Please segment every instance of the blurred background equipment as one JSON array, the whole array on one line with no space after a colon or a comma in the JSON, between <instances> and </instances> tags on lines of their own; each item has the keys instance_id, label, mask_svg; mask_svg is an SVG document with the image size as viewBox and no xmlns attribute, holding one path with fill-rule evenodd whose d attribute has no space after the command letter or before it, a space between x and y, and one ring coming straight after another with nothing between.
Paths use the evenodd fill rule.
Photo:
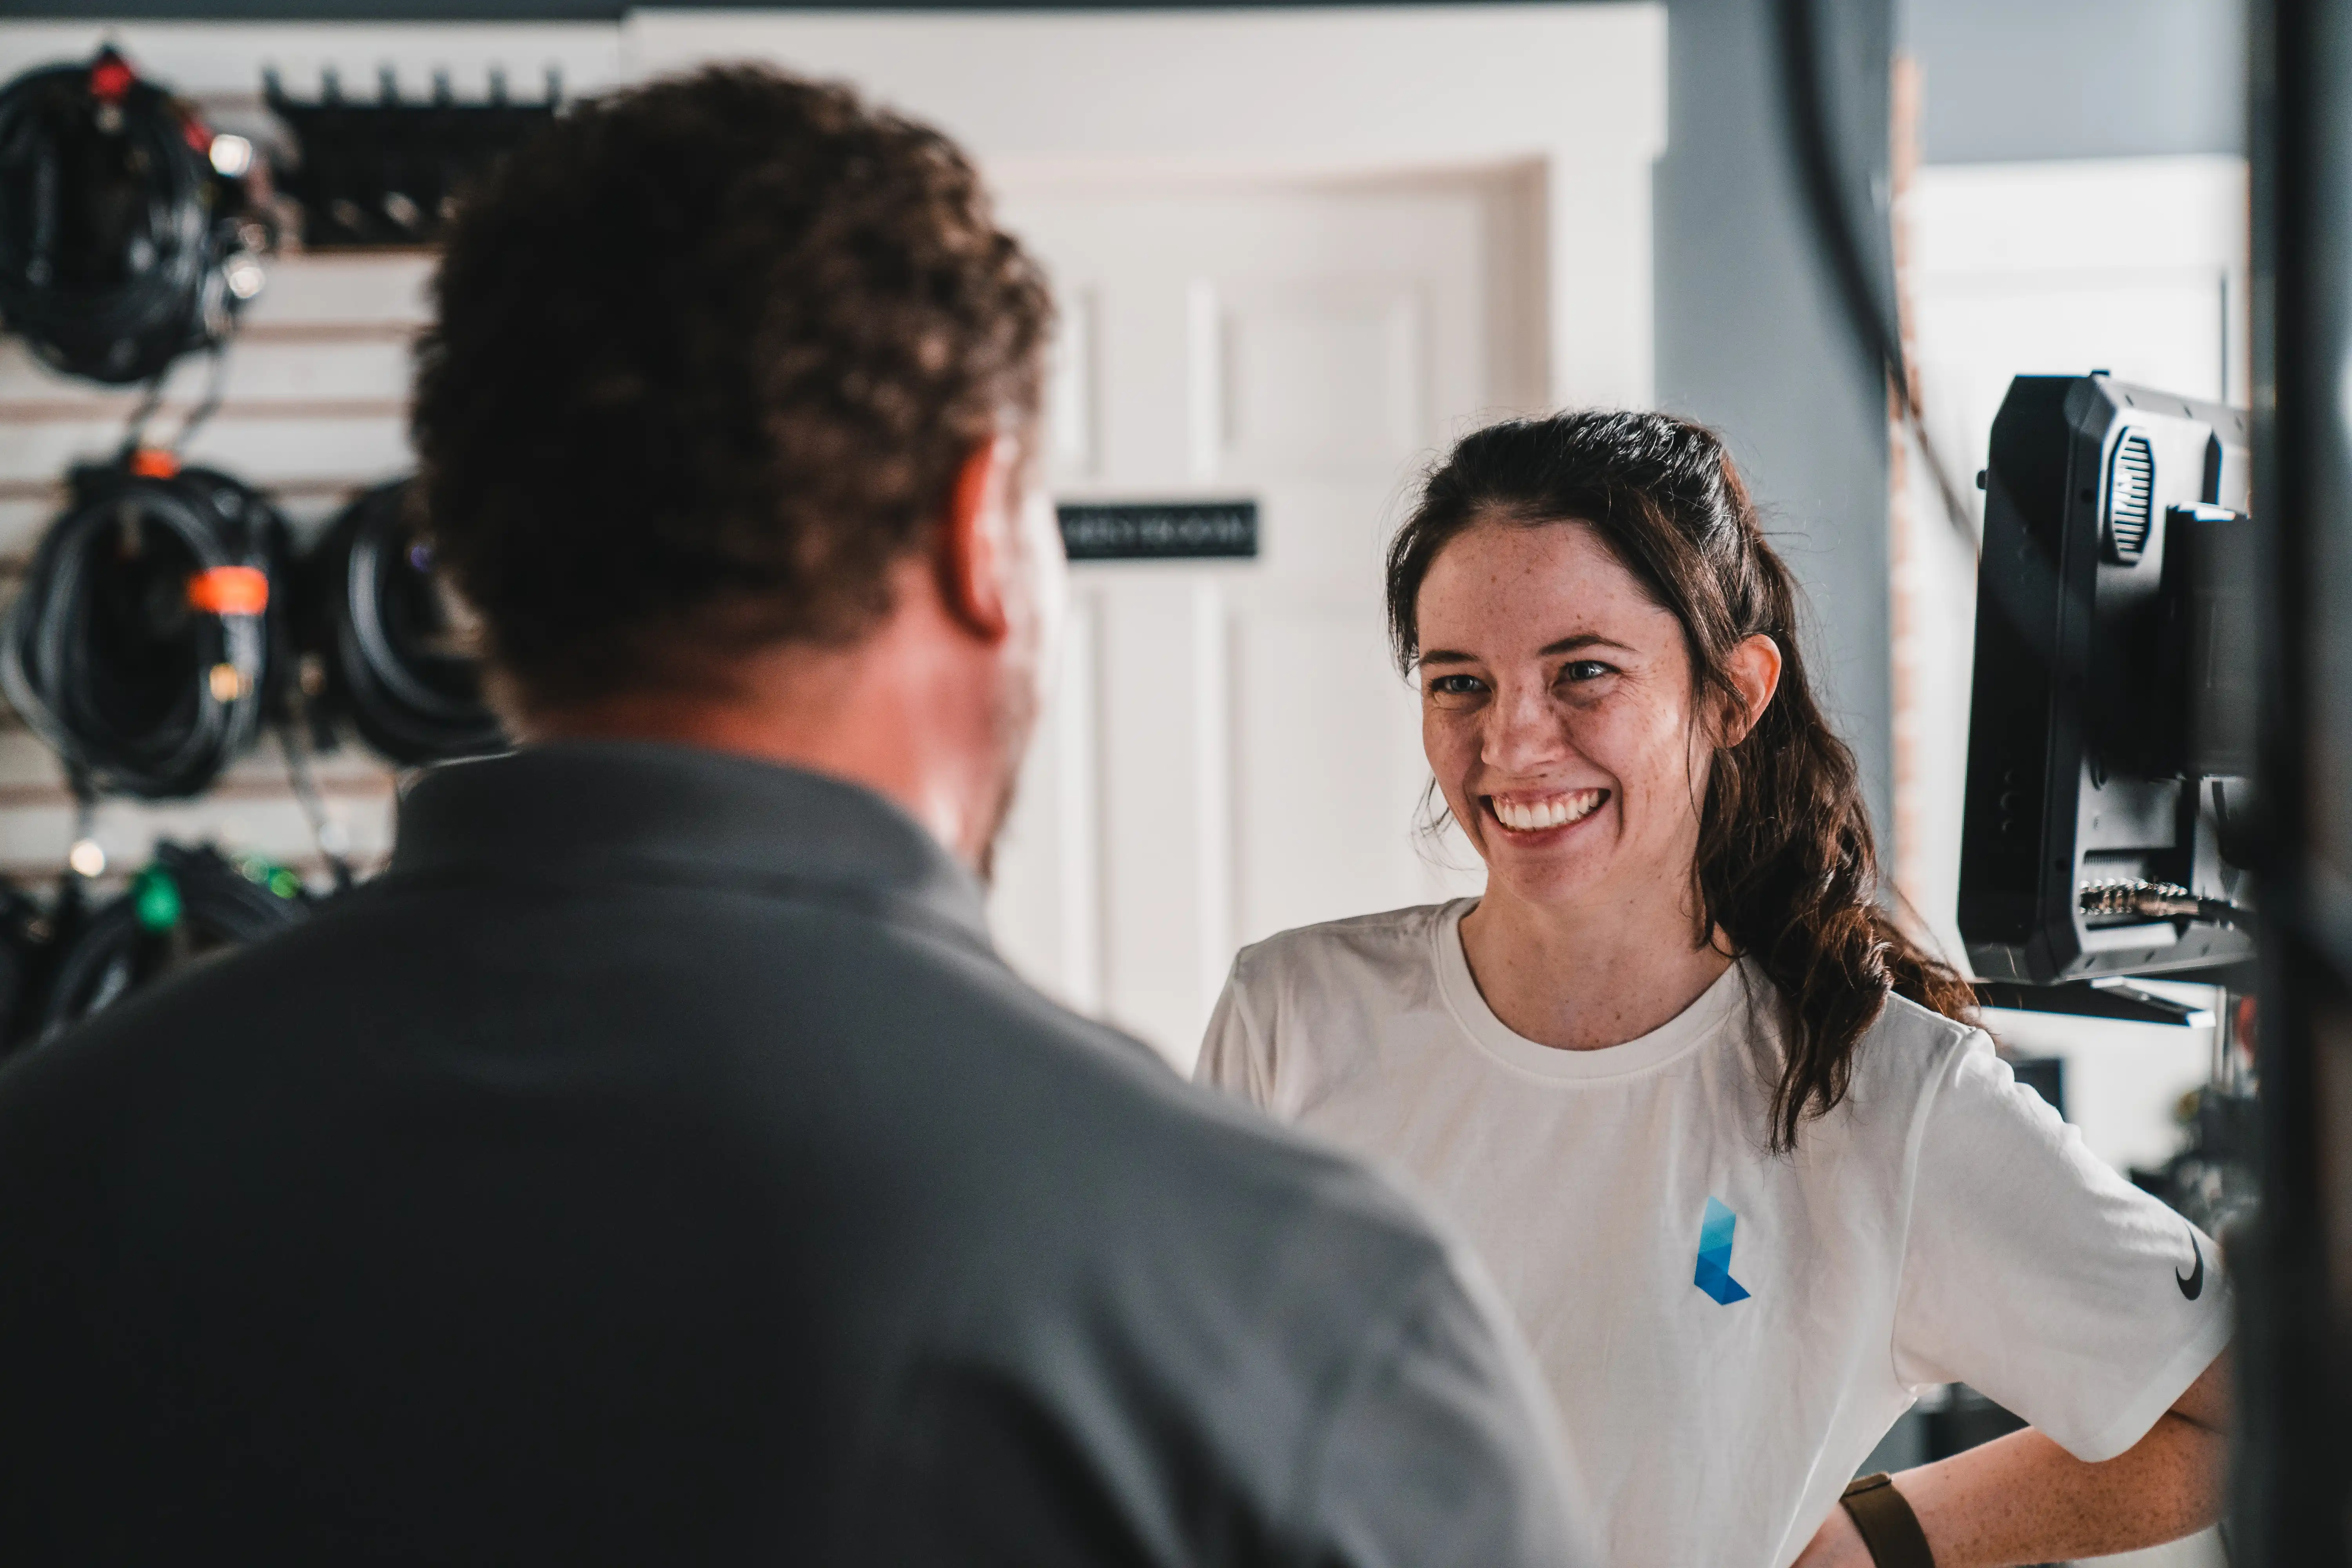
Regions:
<instances>
[{"instance_id":1,"label":"blurred background equipment","mask_svg":"<svg viewBox=\"0 0 2352 1568\"><path fill-rule=\"evenodd\" d=\"M244 137L215 137L191 108L135 73L120 54L106 48L90 63L35 69L0 89L0 325L25 340L46 364L71 375L119 385L153 379L185 352L216 346L228 336L237 310L262 287L262 226L240 218L237 181L252 168L253 148Z\"/></svg>"},{"instance_id":2,"label":"blurred background equipment","mask_svg":"<svg viewBox=\"0 0 2352 1568\"><path fill-rule=\"evenodd\" d=\"M550 67L542 102L509 102L504 71L493 68L486 101L458 101L446 70L435 73L431 98L425 102L403 102L394 71L383 70L375 100L346 100L332 68L322 73L319 98L308 101L288 95L274 70L266 76L266 105L294 134L299 155L280 174L279 189L299 208L301 242L313 250L436 243L466 183L553 118L561 99L561 73Z\"/></svg>"},{"instance_id":3,"label":"blurred background equipment","mask_svg":"<svg viewBox=\"0 0 2352 1568\"><path fill-rule=\"evenodd\" d=\"M313 713L322 721L345 718L371 748L394 763L415 765L501 750L508 743L498 720L483 701L479 670L432 571L432 556L409 511L411 483L404 479L372 489L356 499L335 519L304 562L301 602L295 607L304 658L303 686L320 699Z\"/></svg>"},{"instance_id":4,"label":"blurred background equipment","mask_svg":"<svg viewBox=\"0 0 2352 1568\"><path fill-rule=\"evenodd\" d=\"M295 872L254 856L232 858L212 846L187 847L166 841L157 844L153 860L132 877L125 891L89 911L80 885L68 879L51 920L56 949L42 995L18 1034L19 1044L29 1048L47 1042L138 988L211 952L262 940L307 918L311 900Z\"/></svg>"},{"instance_id":5,"label":"blurred background equipment","mask_svg":"<svg viewBox=\"0 0 2352 1568\"><path fill-rule=\"evenodd\" d=\"M284 610L274 604L287 547L285 521L257 491L215 469L180 467L168 454L140 450L120 461L74 470L68 506L44 534L0 635L0 683L26 723L57 752L79 794L121 792L149 798L183 797L201 792L258 736L282 654Z\"/></svg>"},{"instance_id":6,"label":"blurred background equipment","mask_svg":"<svg viewBox=\"0 0 2352 1568\"><path fill-rule=\"evenodd\" d=\"M1994 424L1988 467L1958 915L1973 970L1986 979L2041 985L2089 977L2208 970L2252 959L2251 872L2253 669L2250 624L2250 424L2245 413L2094 375L2017 377Z\"/></svg>"}]
</instances>

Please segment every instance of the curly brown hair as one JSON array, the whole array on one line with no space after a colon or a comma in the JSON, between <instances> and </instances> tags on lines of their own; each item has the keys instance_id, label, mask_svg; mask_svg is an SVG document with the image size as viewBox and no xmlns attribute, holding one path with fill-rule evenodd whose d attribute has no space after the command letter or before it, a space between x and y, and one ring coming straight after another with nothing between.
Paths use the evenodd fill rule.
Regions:
<instances>
[{"instance_id":1,"label":"curly brown hair","mask_svg":"<svg viewBox=\"0 0 2352 1568\"><path fill-rule=\"evenodd\" d=\"M1008 422L1026 439L1039 408L1052 306L1039 268L996 221L970 161L937 131L866 105L848 89L735 65L619 92L578 107L499 165L462 204L432 287L436 319L418 348L413 434L421 462L421 518L454 584L484 618L490 656L533 706L560 706L625 692L723 684L729 659L761 645L853 641L888 610L888 568L928 537L963 458Z\"/></svg>"},{"instance_id":2,"label":"curly brown hair","mask_svg":"<svg viewBox=\"0 0 2352 1568\"><path fill-rule=\"evenodd\" d=\"M1701 939L1717 928L1771 980L1789 1008L1791 1039L1770 1101L1769 1143L1777 1152L1792 1150L1803 1122L1840 1104L1851 1086L1853 1055L1892 992L1953 1018L1970 1018L1976 1000L1968 981L1902 931L1881 904L1874 839L1852 752L1832 730L1810 687L1798 626L1798 594L1788 568L1764 538L1754 504L1719 437L1703 426L1658 412L1583 411L1495 425L1467 437L1426 479L1419 504L1392 538L1386 563L1387 609L1395 655L1409 678L1420 652L1416 596L1433 562L1450 541L1482 521L1534 526L1572 520L1588 524L1656 603L1679 619L1701 700L1725 711L1740 702L1727 668L1729 653L1748 636L1769 636L1783 654L1780 686L1762 716L1737 744L1714 751L1694 868Z\"/></svg>"}]
</instances>

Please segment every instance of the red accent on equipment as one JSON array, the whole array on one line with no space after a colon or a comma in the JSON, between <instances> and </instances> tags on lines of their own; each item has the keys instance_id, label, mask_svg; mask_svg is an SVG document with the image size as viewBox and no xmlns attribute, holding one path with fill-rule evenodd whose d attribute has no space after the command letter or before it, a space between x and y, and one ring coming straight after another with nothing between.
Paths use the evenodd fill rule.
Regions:
<instances>
[{"instance_id":1,"label":"red accent on equipment","mask_svg":"<svg viewBox=\"0 0 2352 1568\"><path fill-rule=\"evenodd\" d=\"M170 479L179 475L181 466L175 455L168 450L142 447L131 453L127 464L129 470L138 477L159 479Z\"/></svg>"},{"instance_id":2,"label":"red accent on equipment","mask_svg":"<svg viewBox=\"0 0 2352 1568\"><path fill-rule=\"evenodd\" d=\"M123 58L112 49L101 51L91 69L89 85L93 97L105 103L119 103L136 81L135 73Z\"/></svg>"},{"instance_id":3,"label":"red accent on equipment","mask_svg":"<svg viewBox=\"0 0 2352 1568\"><path fill-rule=\"evenodd\" d=\"M218 566L197 573L188 580L187 599L193 608L217 616L258 616L266 610L269 596L269 581L264 571L249 566Z\"/></svg>"}]
</instances>

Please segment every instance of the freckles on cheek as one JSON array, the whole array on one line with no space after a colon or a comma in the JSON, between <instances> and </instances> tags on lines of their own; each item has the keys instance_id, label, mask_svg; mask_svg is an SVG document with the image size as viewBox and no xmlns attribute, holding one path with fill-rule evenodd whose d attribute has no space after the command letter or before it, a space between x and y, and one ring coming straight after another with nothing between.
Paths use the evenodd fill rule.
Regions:
<instances>
[{"instance_id":1,"label":"freckles on cheek","mask_svg":"<svg viewBox=\"0 0 2352 1568\"><path fill-rule=\"evenodd\" d=\"M1451 795L1457 789L1475 752L1475 736L1441 712L1433 711L1424 715L1423 727L1424 756L1442 790Z\"/></svg>"},{"instance_id":2,"label":"freckles on cheek","mask_svg":"<svg viewBox=\"0 0 2352 1568\"><path fill-rule=\"evenodd\" d=\"M1679 713L1646 704L1613 704L1591 714L1579 734L1580 749L1615 776L1621 791L1620 811L1640 816L1662 794L1680 797L1688 793L1689 769L1685 764L1687 731Z\"/></svg>"}]
</instances>

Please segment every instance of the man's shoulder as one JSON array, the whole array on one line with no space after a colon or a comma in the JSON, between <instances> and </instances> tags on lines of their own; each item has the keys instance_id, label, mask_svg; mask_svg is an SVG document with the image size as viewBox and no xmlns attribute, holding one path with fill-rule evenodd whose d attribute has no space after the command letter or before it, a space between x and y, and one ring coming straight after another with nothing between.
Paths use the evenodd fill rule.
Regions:
<instances>
[{"instance_id":1,"label":"man's shoulder","mask_svg":"<svg viewBox=\"0 0 2352 1568\"><path fill-rule=\"evenodd\" d=\"M824 1102L834 1128L855 1125L877 1154L894 1147L941 1175L940 1202L985 1204L998 1168L1024 1170L1002 1198L1045 1192L1044 1210L1087 1186L1214 1251L1245 1229L1320 1231L1370 1268L1415 1274L1443 1251L1412 1204L1356 1163L1181 1077L1152 1047L1050 998L964 934L863 910L719 896L672 907L662 953L644 954L628 942L559 949L531 919L450 891L385 885L272 941L205 963L131 997L0 1078L0 1096L104 1110L135 1099L146 1114L174 1115L165 1080L205 1081L207 1095L306 1058L332 1079L339 1052L352 1058L352 1081L329 1092L369 1089L368 1065L404 1056L412 1039L461 1078L484 1067L473 1056L536 1048L540 1064L572 1055L652 1089L646 1113L705 1118L751 1145L786 1132L763 1107ZM306 994L364 997L364 1016L304 1005ZM1412 910L1318 928L1367 937ZM575 901L539 905L559 920L579 917ZM418 973L417 963L446 963L472 973Z\"/></svg>"}]
</instances>

